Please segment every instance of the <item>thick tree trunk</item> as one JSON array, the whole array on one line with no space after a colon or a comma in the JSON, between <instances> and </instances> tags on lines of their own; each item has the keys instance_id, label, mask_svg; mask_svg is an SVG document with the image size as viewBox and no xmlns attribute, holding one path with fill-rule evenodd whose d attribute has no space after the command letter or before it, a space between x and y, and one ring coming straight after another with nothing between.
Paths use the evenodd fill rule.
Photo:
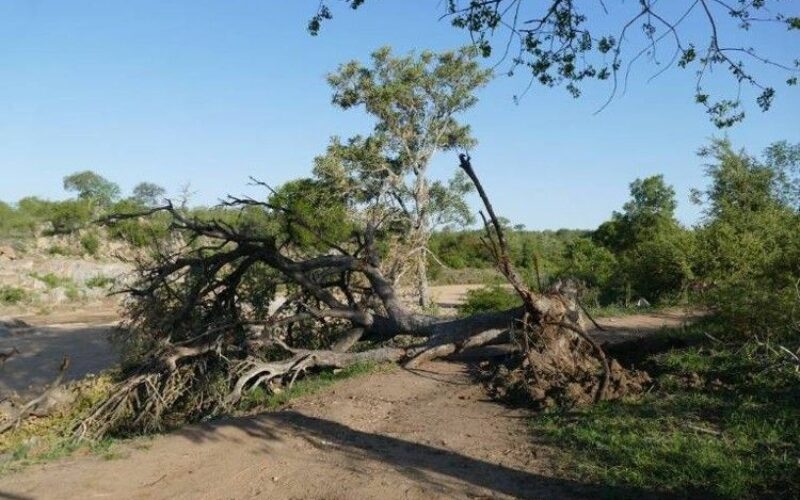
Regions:
<instances>
[{"instance_id":1,"label":"thick tree trunk","mask_svg":"<svg viewBox=\"0 0 800 500\"><path fill-rule=\"evenodd\" d=\"M430 198L428 182L425 174L427 158L419 162L414 191L415 205L416 209L413 235L410 239L415 252L416 291L418 300L418 305L425 310L431 306L431 300L427 272L427 248L430 237L430 221L429 208Z\"/></svg>"},{"instance_id":2,"label":"thick tree trunk","mask_svg":"<svg viewBox=\"0 0 800 500\"><path fill-rule=\"evenodd\" d=\"M426 309L430 307L432 302L427 272L427 256L424 250L418 252L417 259L416 273L418 304L421 308Z\"/></svg>"},{"instance_id":3,"label":"thick tree trunk","mask_svg":"<svg viewBox=\"0 0 800 500\"><path fill-rule=\"evenodd\" d=\"M545 292L530 290L518 275L509 258L502 227L465 154L461 156L461 167L475 184L488 213L486 241L501 271L525 305L515 309L474 315L466 318L443 318L413 311L402 303L391 281L382 272L375 244L375 227L368 225L353 252L334 244L328 253L300 260L275 240L239 233L226 224L189 219L170 205L150 211L166 210L172 215L174 228L188 230L211 241L223 241L219 252L208 255L195 249L143 267L140 281L130 291L136 297L130 326L147 340L160 339L136 370L130 372L75 430L79 436L99 436L120 430L140 432L161 429L169 422L190 420L227 411L248 392L263 386L272 391L291 384L307 370L344 367L359 362L396 362L412 368L429 360L456 355L485 345L505 342L514 345L514 353L501 364L516 380L497 380L505 387L518 387L541 406L561 402L577 404L621 395L641 387L642 379L608 360L601 348L586 333L576 297L558 288ZM268 266L303 291L288 301L296 308L281 308L263 320L233 307L243 277L255 262ZM415 265L418 299L423 308L430 303L425 250L429 237L428 188L422 177L416 190L416 219L408 237L411 263ZM189 272L197 274L202 286L179 298L172 311L175 332L162 332L163 314L161 297L174 297L173 283L183 283ZM286 331L286 326L312 330L312 339L304 344ZM339 338L328 340L324 349L312 350L300 346L320 345L318 339L335 332ZM196 311L204 320L187 322L186 311ZM233 206L252 206L255 201L232 199ZM229 394L219 391L219 380L227 380Z\"/></svg>"}]
</instances>

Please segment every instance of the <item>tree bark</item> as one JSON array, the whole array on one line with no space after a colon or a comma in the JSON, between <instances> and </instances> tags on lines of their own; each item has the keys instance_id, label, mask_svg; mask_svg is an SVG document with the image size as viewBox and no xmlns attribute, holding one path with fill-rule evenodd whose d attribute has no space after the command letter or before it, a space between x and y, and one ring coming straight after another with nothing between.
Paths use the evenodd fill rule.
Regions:
<instances>
[{"instance_id":1,"label":"tree bark","mask_svg":"<svg viewBox=\"0 0 800 500\"><path fill-rule=\"evenodd\" d=\"M427 272L427 255L423 248L417 255L418 263L417 261L416 272L418 304L421 308L425 309L429 308L432 302Z\"/></svg>"}]
</instances>

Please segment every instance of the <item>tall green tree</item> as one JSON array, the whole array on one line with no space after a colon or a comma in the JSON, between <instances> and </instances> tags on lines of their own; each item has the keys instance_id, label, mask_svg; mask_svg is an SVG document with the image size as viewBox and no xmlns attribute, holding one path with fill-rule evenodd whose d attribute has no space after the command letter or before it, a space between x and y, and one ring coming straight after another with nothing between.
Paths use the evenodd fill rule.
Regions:
<instances>
[{"instance_id":1,"label":"tall green tree","mask_svg":"<svg viewBox=\"0 0 800 500\"><path fill-rule=\"evenodd\" d=\"M800 294L797 287L800 282L800 213L785 195L786 184L797 180L786 176L785 163L775 162L775 151L789 147L787 143L778 143L767 150L764 159L759 159L742 150L736 151L728 140L715 140L700 153L709 162L705 168L711 184L704 190L696 192L693 198L705 207L705 219L699 230L696 271L710 286L706 298L710 306L722 316L733 332L746 335L765 335L782 336L800 333Z\"/></svg>"},{"instance_id":2,"label":"tall green tree","mask_svg":"<svg viewBox=\"0 0 800 500\"><path fill-rule=\"evenodd\" d=\"M166 195L166 191L163 187L151 182L141 182L135 186L132 193L132 197L134 201L148 207L153 207L158 205L163 202Z\"/></svg>"},{"instance_id":3,"label":"tall green tree","mask_svg":"<svg viewBox=\"0 0 800 500\"><path fill-rule=\"evenodd\" d=\"M638 179L630 184L630 200L624 204L622 212L613 212L611 220L602 224L593 235L593 239L612 251L617 256L616 286L627 302L635 294L653 302L675 294L687 285L691 278L692 235L680 225L675 216L676 202L674 189L665 183L663 176L657 175L642 179Z\"/></svg>"},{"instance_id":4,"label":"tall green tree","mask_svg":"<svg viewBox=\"0 0 800 500\"><path fill-rule=\"evenodd\" d=\"M404 243L398 250L399 263L412 262L416 290L421 306L430 305L430 297L427 274L428 244L434 226L469 221L469 213L462 196L472 188L462 173L447 182L430 182L428 171L431 160L437 152L472 147L476 141L471 135L469 126L459 121L457 116L478 102L475 92L489 81L491 74L478 65L474 48L438 53L428 51L396 57L387 46L373 53L368 66L356 61L345 64L327 78L334 91L333 103L343 109L362 108L376 121L369 137L356 137L344 142L334 137L326 154L317 159L315 173L320 177L339 185L353 196L357 202L387 209L399 215L403 226ZM404 272L396 266L395 277Z\"/></svg>"},{"instance_id":5,"label":"tall green tree","mask_svg":"<svg viewBox=\"0 0 800 500\"><path fill-rule=\"evenodd\" d=\"M89 201L94 207L99 207L104 208L110 206L115 200L119 198L121 192L118 185L106 179L93 171L86 170L66 176L63 180L63 188L68 191L77 193L78 198Z\"/></svg>"}]
</instances>

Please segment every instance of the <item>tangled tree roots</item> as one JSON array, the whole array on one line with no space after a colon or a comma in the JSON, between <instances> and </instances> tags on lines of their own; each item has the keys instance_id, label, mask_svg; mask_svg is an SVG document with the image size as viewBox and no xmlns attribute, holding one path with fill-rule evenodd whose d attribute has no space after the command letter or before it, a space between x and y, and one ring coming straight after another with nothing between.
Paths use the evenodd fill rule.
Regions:
<instances>
[{"instance_id":1,"label":"tangled tree roots","mask_svg":"<svg viewBox=\"0 0 800 500\"><path fill-rule=\"evenodd\" d=\"M548 327L529 340L529 348L519 350L497 365L484 364L482 374L491 397L513 404L540 409L556 406L567 407L587 405L599 399L616 399L641 392L651 381L646 372L626 370L613 358L608 364L608 372L597 356L595 349L573 331L557 327Z\"/></svg>"},{"instance_id":2,"label":"tangled tree roots","mask_svg":"<svg viewBox=\"0 0 800 500\"><path fill-rule=\"evenodd\" d=\"M556 288L545 292L531 291L517 275L509 258L502 228L467 156L461 155L461 168L473 181L486 209L484 241L499 269L523 301L523 307L462 318L440 318L410 311L399 301L391 280L384 275L374 240L379 227L370 223L348 243L332 243L323 235L317 234L313 223L298 218L284 208L248 199L232 199L229 205L262 213L298 226L318 238L312 254L292 240L252 232L249 225L239 229L228 223L190 219L170 205L150 211L167 211L173 219L173 227L203 241L178 252L162 252L155 262L141 266L139 283L129 290L133 298L129 310L128 330L143 353L136 364L74 430L80 438L94 438L117 432L146 432L232 410L248 392L259 388L274 392L291 385L304 373L368 362L394 362L412 369L426 361L458 354L488 344L511 343L517 348L509 361L494 373L489 384L496 396L522 398L540 408L554 404L573 405L622 396L639 390L648 381L646 374L627 371L605 354L586 332L577 298L568 290ZM267 314L268 300L255 300L280 284L290 290L282 306ZM416 345L398 347L394 341L401 334L420 339ZM359 352L353 348L366 345L373 347Z\"/></svg>"}]
</instances>

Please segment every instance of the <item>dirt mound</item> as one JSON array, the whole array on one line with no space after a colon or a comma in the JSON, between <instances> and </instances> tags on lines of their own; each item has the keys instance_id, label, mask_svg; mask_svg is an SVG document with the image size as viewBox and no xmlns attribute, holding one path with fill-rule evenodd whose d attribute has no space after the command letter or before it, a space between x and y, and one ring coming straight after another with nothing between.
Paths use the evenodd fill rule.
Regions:
<instances>
[{"instance_id":1,"label":"dirt mound","mask_svg":"<svg viewBox=\"0 0 800 500\"><path fill-rule=\"evenodd\" d=\"M539 410L555 406L567 408L591 404L600 396L599 391L603 391L602 399L616 399L641 392L651 381L646 372L625 369L615 360L610 360L607 386L602 387L604 367L599 359L593 355L593 348L577 335L559 330L546 328L537 336L527 352L513 353L496 365L482 364L484 381L490 395L505 402Z\"/></svg>"}]
</instances>

